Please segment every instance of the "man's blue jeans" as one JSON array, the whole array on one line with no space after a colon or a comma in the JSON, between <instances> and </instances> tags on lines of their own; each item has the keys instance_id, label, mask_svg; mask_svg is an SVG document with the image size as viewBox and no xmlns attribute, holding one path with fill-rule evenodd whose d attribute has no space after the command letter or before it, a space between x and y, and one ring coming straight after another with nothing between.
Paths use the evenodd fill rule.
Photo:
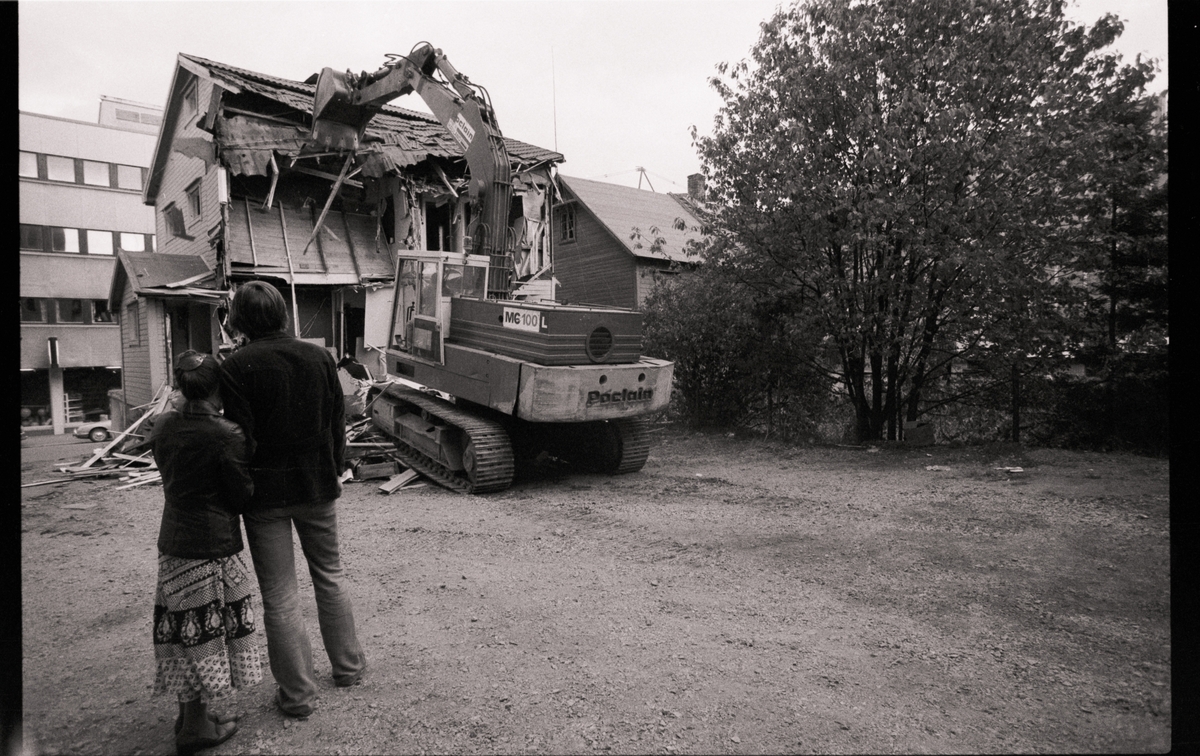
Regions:
<instances>
[{"instance_id":1,"label":"man's blue jeans","mask_svg":"<svg viewBox=\"0 0 1200 756\"><path fill-rule=\"evenodd\" d=\"M365 670L366 660L357 639L350 598L342 583L343 572L340 560L335 507L332 501L322 505L300 505L246 512L243 517L249 546L261 593L270 669L279 687L279 704L285 712L300 716L311 713L317 692L311 646L300 609L292 533L294 525L307 561L316 599L321 636L331 664L335 684L352 685Z\"/></svg>"}]
</instances>

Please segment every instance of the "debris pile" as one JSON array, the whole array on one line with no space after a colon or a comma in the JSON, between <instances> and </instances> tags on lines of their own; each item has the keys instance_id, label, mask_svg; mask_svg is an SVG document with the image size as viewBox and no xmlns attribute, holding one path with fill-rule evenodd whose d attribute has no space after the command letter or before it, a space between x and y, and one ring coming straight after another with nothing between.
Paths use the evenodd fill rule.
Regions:
<instances>
[{"instance_id":1,"label":"debris pile","mask_svg":"<svg viewBox=\"0 0 1200 756\"><path fill-rule=\"evenodd\" d=\"M123 489L161 481L161 475L146 441L154 421L172 402L173 391L165 384L155 395L150 403L132 408L133 412L145 410L129 427L117 434L103 447L97 449L87 460L76 466L58 467L57 471L66 475L65 477L23 484L22 488L63 482L80 478L117 477L120 484L116 489Z\"/></svg>"},{"instance_id":2,"label":"debris pile","mask_svg":"<svg viewBox=\"0 0 1200 756\"><path fill-rule=\"evenodd\" d=\"M342 475L343 482L350 480L362 481L387 478L379 488L380 493L388 494L403 487L414 488L425 484L416 481L420 475L415 471L407 468L395 452L395 444L376 428L367 417L348 423L346 447L344 457L347 468ZM369 402L363 409L369 413Z\"/></svg>"},{"instance_id":3,"label":"debris pile","mask_svg":"<svg viewBox=\"0 0 1200 756\"><path fill-rule=\"evenodd\" d=\"M23 484L22 488L66 482L83 478L117 478L117 490L154 483L161 483L161 476L147 441L156 418L170 407L178 405L183 399L168 385L163 385L150 403L131 409L144 412L129 427L113 436L105 446L97 449L87 460L78 465L58 467L56 471L66 476ZM348 400L345 461L347 466L341 477L343 482L386 479L379 487L380 493L389 494L403 487L414 488L423 485L417 472L407 468L395 454L393 442L373 426L368 415L370 403L365 401L366 387L362 387L352 415ZM364 381L362 383L378 387L386 385Z\"/></svg>"}]
</instances>

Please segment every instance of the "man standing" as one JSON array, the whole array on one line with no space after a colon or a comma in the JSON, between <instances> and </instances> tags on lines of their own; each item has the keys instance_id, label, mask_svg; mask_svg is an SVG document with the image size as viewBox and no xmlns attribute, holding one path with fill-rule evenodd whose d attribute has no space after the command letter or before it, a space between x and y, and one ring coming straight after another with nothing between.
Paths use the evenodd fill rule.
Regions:
<instances>
[{"instance_id":1,"label":"man standing","mask_svg":"<svg viewBox=\"0 0 1200 756\"><path fill-rule=\"evenodd\" d=\"M274 286L255 280L238 288L230 307L229 324L249 341L224 360L221 373L221 393L226 418L241 425L249 439L254 495L242 516L262 598L269 665L277 684L276 704L285 715L303 718L312 712L317 692L310 641L301 615L293 549L292 528L297 532L314 586L321 636L331 664L335 685L346 687L361 682L367 663L357 638L350 599L342 583L335 501L343 489L340 480L345 444L343 395L332 356L320 347L288 335L286 302Z\"/></svg>"}]
</instances>

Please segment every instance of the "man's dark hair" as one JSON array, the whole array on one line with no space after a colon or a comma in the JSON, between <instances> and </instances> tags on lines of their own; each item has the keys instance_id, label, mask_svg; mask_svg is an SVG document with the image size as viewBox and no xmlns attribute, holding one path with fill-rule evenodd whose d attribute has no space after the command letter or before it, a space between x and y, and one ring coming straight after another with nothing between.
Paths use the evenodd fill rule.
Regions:
<instances>
[{"instance_id":1,"label":"man's dark hair","mask_svg":"<svg viewBox=\"0 0 1200 756\"><path fill-rule=\"evenodd\" d=\"M252 340L269 334L285 331L287 326L287 309L285 301L282 296L274 286L262 281L252 281L238 287L230 306L229 322L231 327Z\"/></svg>"},{"instance_id":2,"label":"man's dark hair","mask_svg":"<svg viewBox=\"0 0 1200 756\"><path fill-rule=\"evenodd\" d=\"M211 396L218 390L219 376L219 364L213 356L188 349L177 359L174 368L175 387L189 400L202 400Z\"/></svg>"}]
</instances>

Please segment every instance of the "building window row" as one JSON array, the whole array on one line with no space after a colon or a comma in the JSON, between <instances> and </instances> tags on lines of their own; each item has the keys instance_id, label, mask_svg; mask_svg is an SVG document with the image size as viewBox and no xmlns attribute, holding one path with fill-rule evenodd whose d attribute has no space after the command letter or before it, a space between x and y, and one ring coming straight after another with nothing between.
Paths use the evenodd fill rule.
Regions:
<instances>
[{"instance_id":1,"label":"building window row","mask_svg":"<svg viewBox=\"0 0 1200 756\"><path fill-rule=\"evenodd\" d=\"M20 177L125 190L141 191L145 184L147 169L142 167L76 158L21 151L19 155L19 173Z\"/></svg>"},{"instance_id":2,"label":"building window row","mask_svg":"<svg viewBox=\"0 0 1200 756\"><path fill-rule=\"evenodd\" d=\"M20 224L20 249L24 251L100 255L113 255L116 248L131 252L155 251L155 235L139 233Z\"/></svg>"},{"instance_id":3,"label":"building window row","mask_svg":"<svg viewBox=\"0 0 1200 756\"><path fill-rule=\"evenodd\" d=\"M77 324L110 324L114 322L112 313L109 309L107 300L22 297L20 301L22 323Z\"/></svg>"}]
</instances>

